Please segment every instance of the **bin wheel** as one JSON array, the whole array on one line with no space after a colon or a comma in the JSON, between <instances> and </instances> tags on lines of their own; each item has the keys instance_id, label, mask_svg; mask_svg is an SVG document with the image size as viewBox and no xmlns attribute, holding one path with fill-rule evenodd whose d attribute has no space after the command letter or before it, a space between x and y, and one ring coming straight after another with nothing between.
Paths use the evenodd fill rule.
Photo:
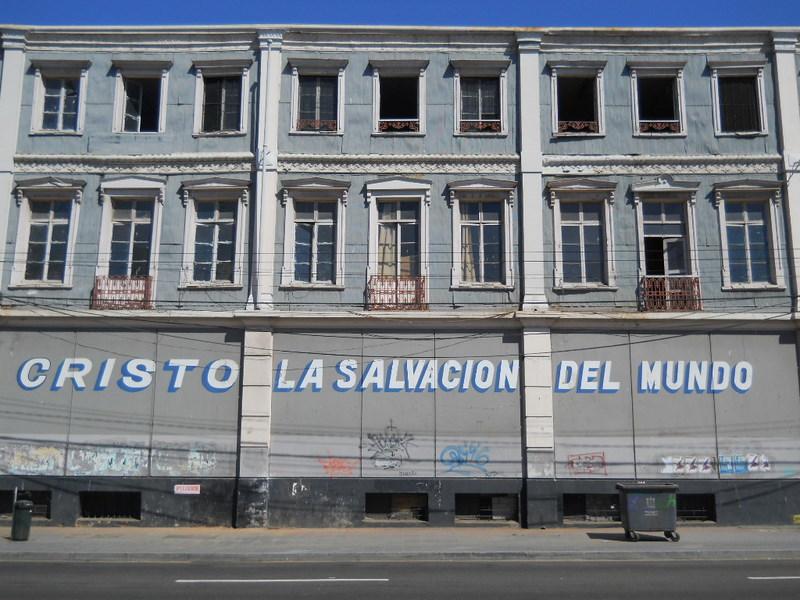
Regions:
<instances>
[{"instance_id":1,"label":"bin wheel","mask_svg":"<svg viewBox=\"0 0 800 600\"><path fill-rule=\"evenodd\" d=\"M678 532L674 531L665 531L664 534L667 539L672 542L677 542L680 540L680 536Z\"/></svg>"},{"instance_id":2,"label":"bin wheel","mask_svg":"<svg viewBox=\"0 0 800 600\"><path fill-rule=\"evenodd\" d=\"M625 535L626 537L629 541L638 542L640 538L638 533L636 531L630 530L626 530Z\"/></svg>"}]
</instances>

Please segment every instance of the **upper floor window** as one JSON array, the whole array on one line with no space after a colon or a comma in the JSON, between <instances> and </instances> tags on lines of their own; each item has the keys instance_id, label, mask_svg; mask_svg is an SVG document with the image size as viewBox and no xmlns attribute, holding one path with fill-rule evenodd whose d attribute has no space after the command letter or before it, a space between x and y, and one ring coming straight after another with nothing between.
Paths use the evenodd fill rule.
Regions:
<instances>
[{"instance_id":1,"label":"upper floor window","mask_svg":"<svg viewBox=\"0 0 800 600\"><path fill-rule=\"evenodd\" d=\"M332 202L295 202L295 281L308 283L315 282L334 283L335 249L336 204Z\"/></svg>"},{"instance_id":2,"label":"upper floor window","mask_svg":"<svg viewBox=\"0 0 800 600\"><path fill-rule=\"evenodd\" d=\"M83 61L34 61L34 94L31 127L32 133L49 133L78 134L82 133L85 116L86 92L87 87L89 62Z\"/></svg>"},{"instance_id":3,"label":"upper floor window","mask_svg":"<svg viewBox=\"0 0 800 600\"><path fill-rule=\"evenodd\" d=\"M194 131L195 135L212 135L243 134L246 130L249 83L249 71L250 61L232 60L221 60L194 64L196 78L195 93L195 114Z\"/></svg>"},{"instance_id":4,"label":"upper floor window","mask_svg":"<svg viewBox=\"0 0 800 600\"><path fill-rule=\"evenodd\" d=\"M170 62L139 61L114 61L116 72L116 94L113 130L117 132L144 133L164 132L166 124L167 87Z\"/></svg>"},{"instance_id":5,"label":"upper floor window","mask_svg":"<svg viewBox=\"0 0 800 600\"><path fill-rule=\"evenodd\" d=\"M661 135L680 135L685 134L683 78L683 64L656 62L633 63L628 62L630 72L632 89L634 129L634 135L656 136Z\"/></svg>"},{"instance_id":6,"label":"upper floor window","mask_svg":"<svg viewBox=\"0 0 800 600\"><path fill-rule=\"evenodd\" d=\"M425 134L426 95L425 72L428 62L413 60L399 61L370 60L373 71L373 134Z\"/></svg>"},{"instance_id":7,"label":"upper floor window","mask_svg":"<svg viewBox=\"0 0 800 600\"><path fill-rule=\"evenodd\" d=\"M327 133L334 134L343 132L344 93L345 69L348 61L320 59L289 59L292 70L292 114L291 133Z\"/></svg>"},{"instance_id":8,"label":"upper floor window","mask_svg":"<svg viewBox=\"0 0 800 600\"><path fill-rule=\"evenodd\" d=\"M715 131L717 135L754 135L767 133L767 122L764 87L764 65L721 62L709 63L712 75L712 89L714 100L714 115Z\"/></svg>"},{"instance_id":9,"label":"upper floor window","mask_svg":"<svg viewBox=\"0 0 800 600\"><path fill-rule=\"evenodd\" d=\"M153 227L153 216L154 204L153 200L115 199L112 202L112 228L111 247L108 271L109 276L130 277L145 277L149 275L150 269L151 242Z\"/></svg>"},{"instance_id":10,"label":"upper floor window","mask_svg":"<svg viewBox=\"0 0 800 600\"><path fill-rule=\"evenodd\" d=\"M509 60L454 60L450 62L453 69L454 91L454 111L455 135L471 135L476 134L503 135L507 134L506 97L506 72L509 64Z\"/></svg>"},{"instance_id":11,"label":"upper floor window","mask_svg":"<svg viewBox=\"0 0 800 600\"><path fill-rule=\"evenodd\" d=\"M550 65L551 76L552 131L554 136L569 135L605 135L604 113L603 71L606 63L588 62L569 62Z\"/></svg>"},{"instance_id":12,"label":"upper floor window","mask_svg":"<svg viewBox=\"0 0 800 600\"><path fill-rule=\"evenodd\" d=\"M419 275L420 266L419 201L387 199L378 202L378 274L382 276L391 276L414 277Z\"/></svg>"}]
</instances>

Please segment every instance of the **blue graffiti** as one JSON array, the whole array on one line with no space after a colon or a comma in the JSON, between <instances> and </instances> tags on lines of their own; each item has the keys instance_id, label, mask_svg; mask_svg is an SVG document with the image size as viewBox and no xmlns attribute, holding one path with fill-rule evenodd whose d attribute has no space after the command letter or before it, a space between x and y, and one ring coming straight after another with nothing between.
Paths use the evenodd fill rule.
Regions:
<instances>
[{"instance_id":1,"label":"blue graffiti","mask_svg":"<svg viewBox=\"0 0 800 600\"><path fill-rule=\"evenodd\" d=\"M440 463L446 467L446 472L470 474L475 474L490 475L486 467L490 461L489 448L483 445L479 442L464 442L463 444L451 445L444 448L441 452L439 458Z\"/></svg>"}]
</instances>

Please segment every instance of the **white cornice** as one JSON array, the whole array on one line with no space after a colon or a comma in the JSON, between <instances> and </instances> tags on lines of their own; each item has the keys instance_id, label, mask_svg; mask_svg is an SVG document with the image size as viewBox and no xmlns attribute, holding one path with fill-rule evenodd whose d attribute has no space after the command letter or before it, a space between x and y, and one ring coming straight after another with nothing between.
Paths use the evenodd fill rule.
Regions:
<instances>
[{"instance_id":1,"label":"white cornice","mask_svg":"<svg viewBox=\"0 0 800 600\"><path fill-rule=\"evenodd\" d=\"M132 28L125 30L105 30L61 29L46 31L36 28L27 34L27 51L70 51L81 52L96 51L119 52L172 52L251 51L257 46L257 35L254 29L208 30L162 30L150 31Z\"/></svg>"},{"instance_id":2,"label":"white cornice","mask_svg":"<svg viewBox=\"0 0 800 600\"><path fill-rule=\"evenodd\" d=\"M15 172L20 173L53 173L76 174L94 173L105 174L176 174L250 172L254 169L254 155L248 152L232 152L228 153L203 153L132 155L59 155L37 154L19 154L15 156Z\"/></svg>"},{"instance_id":3,"label":"white cornice","mask_svg":"<svg viewBox=\"0 0 800 600\"><path fill-rule=\"evenodd\" d=\"M459 174L515 174L518 168L519 156L515 154L475 155L449 154L445 155L413 154L404 155L394 154L376 155L372 154L352 155L299 154L279 154L278 171L286 173L329 173L352 174L417 174L436 173Z\"/></svg>"},{"instance_id":4,"label":"white cornice","mask_svg":"<svg viewBox=\"0 0 800 600\"><path fill-rule=\"evenodd\" d=\"M609 55L619 54L628 55L650 55L667 56L671 54L706 54L713 55L736 54L752 54L765 55L769 53L772 43L769 30L748 30L744 31L724 30L635 30L625 31L603 30L582 32L553 30L548 30L542 38L541 53Z\"/></svg>"},{"instance_id":5,"label":"white cornice","mask_svg":"<svg viewBox=\"0 0 800 600\"><path fill-rule=\"evenodd\" d=\"M548 175L660 175L667 173L675 175L692 174L778 174L781 159L780 155L767 154L751 155L638 155L634 156L622 155L589 156L577 155L545 155L543 174Z\"/></svg>"}]
</instances>

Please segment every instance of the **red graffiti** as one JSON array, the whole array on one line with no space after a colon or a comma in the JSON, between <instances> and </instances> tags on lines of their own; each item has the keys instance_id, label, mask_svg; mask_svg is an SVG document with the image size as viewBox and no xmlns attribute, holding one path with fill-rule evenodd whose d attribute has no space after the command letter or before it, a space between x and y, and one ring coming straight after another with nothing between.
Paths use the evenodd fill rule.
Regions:
<instances>
[{"instance_id":1,"label":"red graffiti","mask_svg":"<svg viewBox=\"0 0 800 600\"><path fill-rule=\"evenodd\" d=\"M326 474L330 477L352 476L357 464L355 460L335 457L318 458L318 460Z\"/></svg>"}]
</instances>

